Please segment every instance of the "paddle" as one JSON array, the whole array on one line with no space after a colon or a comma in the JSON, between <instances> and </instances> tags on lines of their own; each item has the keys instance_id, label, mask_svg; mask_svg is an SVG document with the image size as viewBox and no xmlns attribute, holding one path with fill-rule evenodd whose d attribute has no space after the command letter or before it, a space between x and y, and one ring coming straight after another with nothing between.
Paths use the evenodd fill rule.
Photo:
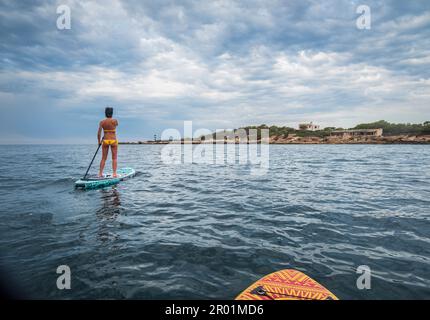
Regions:
<instances>
[{"instance_id":1,"label":"paddle","mask_svg":"<svg viewBox=\"0 0 430 320\"><path fill-rule=\"evenodd\" d=\"M101 144L99 144L97 149L94 155L88 168L83 178L84 181L89 171L96 156L100 148Z\"/></svg>"}]
</instances>

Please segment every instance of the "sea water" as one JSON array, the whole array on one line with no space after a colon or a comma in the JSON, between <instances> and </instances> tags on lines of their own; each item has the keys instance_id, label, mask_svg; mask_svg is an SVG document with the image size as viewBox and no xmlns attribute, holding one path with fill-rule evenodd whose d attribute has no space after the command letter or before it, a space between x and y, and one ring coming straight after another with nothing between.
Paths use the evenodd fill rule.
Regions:
<instances>
[{"instance_id":1,"label":"sea water","mask_svg":"<svg viewBox=\"0 0 430 320\"><path fill-rule=\"evenodd\" d=\"M4 282L23 296L34 298L61 298L231 299L260 277L280 269L291 268L301 270L322 284L342 299L430 299L430 145L270 145L270 165L265 175L250 175L250 164L213 164L196 163L166 164L161 160L162 145L119 145L119 167L132 167L138 172L137 176L114 187L89 191L74 190L74 182L83 175L95 150L95 145L2 145L0 149L0 267ZM57 267L66 265L71 269L71 289L61 290L57 286ZM371 289L358 289L357 284L359 266L368 266L371 271ZM100 155L97 156L92 173L96 172Z\"/></svg>"}]
</instances>

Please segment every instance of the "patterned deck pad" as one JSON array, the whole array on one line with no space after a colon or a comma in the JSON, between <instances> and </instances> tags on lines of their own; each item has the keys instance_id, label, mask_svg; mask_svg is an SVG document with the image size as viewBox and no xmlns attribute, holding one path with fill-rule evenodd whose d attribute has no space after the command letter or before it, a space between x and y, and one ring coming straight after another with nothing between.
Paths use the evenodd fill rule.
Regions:
<instances>
[{"instance_id":1,"label":"patterned deck pad","mask_svg":"<svg viewBox=\"0 0 430 320\"><path fill-rule=\"evenodd\" d=\"M339 300L336 296L320 284L300 271L289 269L278 271L264 277L253 284L236 297L236 300Z\"/></svg>"}]
</instances>

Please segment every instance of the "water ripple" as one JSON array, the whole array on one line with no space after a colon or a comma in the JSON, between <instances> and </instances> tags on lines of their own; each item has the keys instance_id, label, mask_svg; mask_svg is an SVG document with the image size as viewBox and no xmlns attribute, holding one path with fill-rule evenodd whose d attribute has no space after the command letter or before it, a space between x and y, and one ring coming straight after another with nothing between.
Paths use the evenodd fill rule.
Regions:
<instances>
[{"instance_id":1,"label":"water ripple","mask_svg":"<svg viewBox=\"0 0 430 320\"><path fill-rule=\"evenodd\" d=\"M322 145L271 146L270 169L266 175L259 177L249 176L249 165L165 165L160 162L161 146L120 146L120 162L137 170L136 177L112 188L82 192L73 190L73 183L85 170L93 150L93 146L0 146L0 199L2 204L0 226L0 266L12 274L29 296L39 298L133 298L156 299L162 298L231 299L251 283L265 274L284 268L293 268L304 271L344 299L411 298L429 299L430 295L430 205L428 183L430 176L430 151L428 146L408 145L395 146L353 145L332 146ZM56 266L68 264L73 271L73 289L66 294L56 289ZM358 290L355 285L358 265L369 265L372 270L372 290Z\"/></svg>"}]
</instances>

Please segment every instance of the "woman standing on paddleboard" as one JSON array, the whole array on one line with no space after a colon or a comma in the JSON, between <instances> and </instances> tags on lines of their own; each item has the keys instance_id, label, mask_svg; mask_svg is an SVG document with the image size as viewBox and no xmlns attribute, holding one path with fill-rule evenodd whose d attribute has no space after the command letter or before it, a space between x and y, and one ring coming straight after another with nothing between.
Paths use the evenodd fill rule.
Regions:
<instances>
[{"instance_id":1,"label":"woman standing on paddleboard","mask_svg":"<svg viewBox=\"0 0 430 320\"><path fill-rule=\"evenodd\" d=\"M118 141L116 135L116 127L118 126L118 122L116 119L112 118L113 114L113 108L107 107L105 111L106 118L100 122L98 133L98 140L99 146L102 142L102 158L100 164L99 177L102 177L105 164L108 155L109 147L110 147L112 155L112 159L113 177L117 177L117 161ZM100 137L103 129L104 135L102 140Z\"/></svg>"}]
</instances>

